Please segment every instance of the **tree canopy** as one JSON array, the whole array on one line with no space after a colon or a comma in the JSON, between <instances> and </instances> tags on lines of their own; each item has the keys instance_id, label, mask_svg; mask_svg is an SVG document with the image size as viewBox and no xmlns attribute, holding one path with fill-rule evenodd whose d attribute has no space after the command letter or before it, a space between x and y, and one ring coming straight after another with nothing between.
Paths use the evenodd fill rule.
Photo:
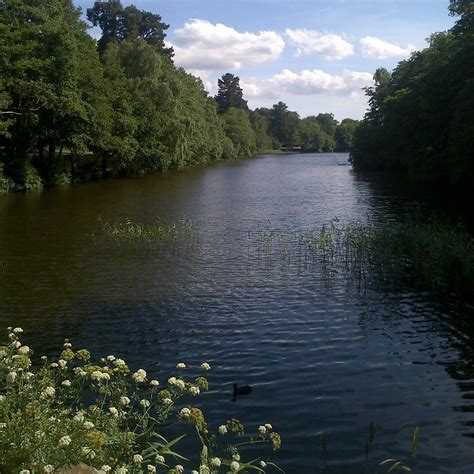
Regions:
<instances>
[{"instance_id":1,"label":"tree canopy","mask_svg":"<svg viewBox=\"0 0 474 474\"><path fill-rule=\"evenodd\" d=\"M314 125L311 119L301 119L282 102L269 109L249 110L238 77L229 72L218 81L219 92L215 98L209 97L200 80L174 65L172 61L173 50L165 45L167 26L158 15L130 6L124 8L119 0L100 1L87 11L88 20L103 31L97 43L88 33L88 27L72 0L50 0L41 3L28 0L2 0L0 4L0 174L0 191L31 189L110 176L146 173L238 156L246 157L273 148L300 146L307 151L333 150L336 146L337 125L331 114L319 114ZM341 130L341 150L351 142Z\"/></svg>"},{"instance_id":2,"label":"tree canopy","mask_svg":"<svg viewBox=\"0 0 474 474\"><path fill-rule=\"evenodd\" d=\"M374 75L375 86L366 90L369 100L369 109L355 133L351 156L355 169L392 170L417 180L465 186L471 190L474 183L474 120L472 114L474 107L474 27L472 20L474 12L474 2L465 0L451 0L450 13L460 16L451 31L430 35L428 48L413 54L409 59L399 63L392 73L379 68Z\"/></svg>"}]
</instances>

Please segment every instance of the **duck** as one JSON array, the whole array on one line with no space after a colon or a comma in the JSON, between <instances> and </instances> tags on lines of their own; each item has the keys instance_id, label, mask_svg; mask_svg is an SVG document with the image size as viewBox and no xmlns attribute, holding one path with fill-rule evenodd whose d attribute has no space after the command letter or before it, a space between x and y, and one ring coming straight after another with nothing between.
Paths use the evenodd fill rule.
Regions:
<instances>
[{"instance_id":1,"label":"duck","mask_svg":"<svg viewBox=\"0 0 474 474\"><path fill-rule=\"evenodd\" d=\"M252 387L248 385L238 386L234 382L233 387L233 392L234 398L238 395L247 395L251 393L252 391Z\"/></svg>"}]
</instances>

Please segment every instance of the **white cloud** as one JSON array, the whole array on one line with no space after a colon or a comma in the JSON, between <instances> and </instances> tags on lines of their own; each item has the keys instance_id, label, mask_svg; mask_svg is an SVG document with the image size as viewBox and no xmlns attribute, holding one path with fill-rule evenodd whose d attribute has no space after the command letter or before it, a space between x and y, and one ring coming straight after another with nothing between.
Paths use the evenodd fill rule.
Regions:
<instances>
[{"instance_id":1,"label":"white cloud","mask_svg":"<svg viewBox=\"0 0 474 474\"><path fill-rule=\"evenodd\" d=\"M221 23L213 24L205 20L194 19L185 23L183 27L174 31L174 39L171 44L174 48L176 64L183 67L198 70L234 70L278 58L285 47L285 43L281 36L273 31L263 31L256 33L240 32Z\"/></svg>"},{"instance_id":2,"label":"white cloud","mask_svg":"<svg viewBox=\"0 0 474 474\"><path fill-rule=\"evenodd\" d=\"M279 89L287 93L298 95L337 94L351 95L358 94L362 88L371 85L373 81L372 73L346 70L340 75L333 75L318 69L310 70L304 70L298 74L289 69L284 69L278 74L274 75L270 82Z\"/></svg>"},{"instance_id":3,"label":"white cloud","mask_svg":"<svg viewBox=\"0 0 474 474\"><path fill-rule=\"evenodd\" d=\"M286 29L286 35L290 41L297 49L297 56L304 54L312 54L321 55L327 60L340 60L355 53L354 48L352 44L345 40L342 36L334 34L324 34L316 31L304 29Z\"/></svg>"},{"instance_id":4,"label":"white cloud","mask_svg":"<svg viewBox=\"0 0 474 474\"><path fill-rule=\"evenodd\" d=\"M366 36L360 40L362 53L365 57L381 59L393 57L400 57L409 56L415 49L413 45L408 45L407 48L403 48L396 44L388 42L372 36Z\"/></svg>"}]
</instances>

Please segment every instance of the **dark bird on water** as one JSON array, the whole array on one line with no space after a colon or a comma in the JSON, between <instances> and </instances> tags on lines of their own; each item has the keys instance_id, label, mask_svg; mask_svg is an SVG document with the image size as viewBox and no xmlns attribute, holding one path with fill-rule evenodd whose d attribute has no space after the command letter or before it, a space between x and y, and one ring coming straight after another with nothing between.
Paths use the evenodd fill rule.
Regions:
<instances>
[{"instance_id":1,"label":"dark bird on water","mask_svg":"<svg viewBox=\"0 0 474 474\"><path fill-rule=\"evenodd\" d=\"M236 401L237 396L242 395L247 395L251 393L252 391L252 387L248 385L240 386L240 387L235 384L234 382L233 387L233 401Z\"/></svg>"}]
</instances>

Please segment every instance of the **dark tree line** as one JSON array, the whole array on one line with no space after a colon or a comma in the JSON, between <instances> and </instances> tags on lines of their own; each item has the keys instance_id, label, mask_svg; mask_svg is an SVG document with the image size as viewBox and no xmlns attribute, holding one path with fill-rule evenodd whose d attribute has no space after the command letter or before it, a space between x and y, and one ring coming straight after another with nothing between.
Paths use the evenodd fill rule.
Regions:
<instances>
[{"instance_id":1,"label":"dark tree line","mask_svg":"<svg viewBox=\"0 0 474 474\"><path fill-rule=\"evenodd\" d=\"M173 50L165 44L167 26L158 15L129 6L124 8L119 0L97 2L86 13L91 25L100 27L103 35L97 42L87 34L88 26L80 17L80 12L70 0L0 0L0 191L35 189L64 183L85 181L103 177L154 172L238 156L250 156L265 150L298 145L310 151L345 150L350 146L355 123L347 119L338 125L331 114L322 114L302 120L281 102L270 109L249 110L237 77L226 73L219 82L219 92L216 98L208 97L201 81L173 64Z\"/></svg>"},{"instance_id":2,"label":"dark tree line","mask_svg":"<svg viewBox=\"0 0 474 474\"><path fill-rule=\"evenodd\" d=\"M355 133L351 156L354 167L361 170L380 170L400 173L420 181L427 181L465 187L471 189L474 181L474 2L470 0L450 0L450 14L459 16L453 28L446 32L433 34L426 49L415 53L407 60L400 62L392 72L380 68L375 74L375 86L366 90L369 100L369 109Z\"/></svg>"}]
</instances>

